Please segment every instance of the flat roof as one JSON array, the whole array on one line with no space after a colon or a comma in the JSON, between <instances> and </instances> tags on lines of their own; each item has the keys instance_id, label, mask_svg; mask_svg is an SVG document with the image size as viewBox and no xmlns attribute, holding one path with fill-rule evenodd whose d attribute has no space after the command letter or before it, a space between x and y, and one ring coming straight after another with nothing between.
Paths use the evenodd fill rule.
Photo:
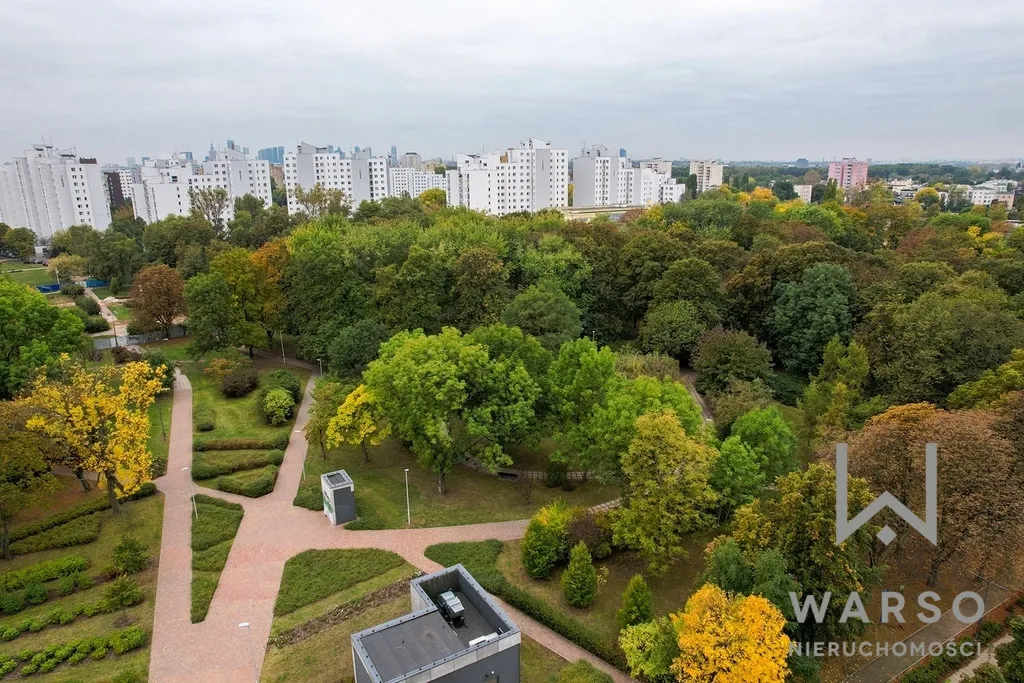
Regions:
<instances>
[{"instance_id":1,"label":"flat roof","mask_svg":"<svg viewBox=\"0 0 1024 683\"><path fill-rule=\"evenodd\" d=\"M345 470L339 470L334 472L323 474L322 478L327 484L329 488L334 489L349 486L353 483L351 478Z\"/></svg>"}]
</instances>

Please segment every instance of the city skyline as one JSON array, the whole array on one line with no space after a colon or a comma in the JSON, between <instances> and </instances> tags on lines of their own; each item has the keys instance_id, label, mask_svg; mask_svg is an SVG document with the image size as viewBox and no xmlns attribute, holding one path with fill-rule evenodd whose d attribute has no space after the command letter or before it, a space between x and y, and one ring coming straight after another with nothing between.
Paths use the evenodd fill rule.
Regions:
<instances>
[{"instance_id":1,"label":"city skyline","mask_svg":"<svg viewBox=\"0 0 1024 683\"><path fill-rule=\"evenodd\" d=\"M661 2L588 11L581 4L494 6L473 9L459 1L428 8L411 3L336 8L306 4L252 7L241 3L146 5L112 2L102 12L71 2L34 3L17 0L0 6L0 22L9 28L0 55L17 68L0 75L0 158L9 158L40 137L79 145L79 152L108 161L178 149L203 150L211 140L239 139L252 149L310 141L316 144L371 145L382 155L392 146L428 157L499 148L531 134L570 150L597 143L627 147L633 157L752 159L1004 159L1024 156L1019 83L1024 71L1015 53L1014 38L1024 26L1024 9L1016 2L992 2L967 13L955 2L864 3L841 16L819 0L791 0L766 6L743 0L722 5L694 7Z\"/></svg>"}]
</instances>

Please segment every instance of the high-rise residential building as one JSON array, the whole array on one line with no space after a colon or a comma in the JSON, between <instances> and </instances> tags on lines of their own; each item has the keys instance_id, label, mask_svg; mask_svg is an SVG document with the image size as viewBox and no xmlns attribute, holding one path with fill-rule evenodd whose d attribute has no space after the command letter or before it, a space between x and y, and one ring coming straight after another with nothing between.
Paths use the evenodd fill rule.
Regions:
<instances>
[{"instance_id":1,"label":"high-rise residential building","mask_svg":"<svg viewBox=\"0 0 1024 683\"><path fill-rule=\"evenodd\" d=\"M449 205L459 205L497 216L523 211L536 211L551 207L563 207L568 205L568 150L552 149L549 142L531 138L520 143L519 147L487 155L457 155L456 168L447 172Z\"/></svg>"},{"instance_id":2,"label":"high-rise residential building","mask_svg":"<svg viewBox=\"0 0 1024 683\"><path fill-rule=\"evenodd\" d=\"M640 168L649 168L660 174L671 174L672 170L672 161L662 159L659 157L638 162Z\"/></svg>"},{"instance_id":3,"label":"high-rise residential building","mask_svg":"<svg viewBox=\"0 0 1024 683\"><path fill-rule=\"evenodd\" d=\"M723 176L724 164L713 160L698 160L690 162L690 167L689 171L691 175L696 175L697 181L697 186L696 190L698 194L721 186L723 183Z\"/></svg>"},{"instance_id":4,"label":"high-rise residential building","mask_svg":"<svg viewBox=\"0 0 1024 683\"><path fill-rule=\"evenodd\" d=\"M391 167L398 166L398 158L397 147L394 145L392 145L390 151L389 160Z\"/></svg>"},{"instance_id":5,"label":"high-rise residential building","mask_svg":"<svg viewBox=\"0 0 1024 683\"><path fill-rule=\"evenodd\" d=\"M257 159L267 161L272 164L283 165L285 149L283 145L274 147L263 148L257 152Z\"/></svg>"},{"instance_id":6,"label":"high-rise residential building","mask_svg":"<svg viewBox=\"0 0 1024 683\"><path fill-rule=\"evenodd\" d=\"M811 203L812 194L814 186L809 184L798 184L793 186L793 188L799 198L806 203Z\"/></svg>"},{"instance_id":7,"label":"high-rise residential building","mask_svg":"<svg viewBox=\"0 0 1024 683\"><path fill-rule=\"evenodd\" d=\"M829 164L828 180L836 180L838 186L846 191L867 185L869 162L865 161L859 161L855 158L844 158L840 161L834 161Z\"/></svg>"},{"instance_id":8,"label":"high-rise residential building","mask_svg":"<svg viewBox=\"0 0 1024 683\"><path fill-rule=\"evenodd\" d=\"M628 157L627 150L624 148L619 148L619 157L624 158Z\"/></svg>"},{"instance_id":9,"label":"high-rise residential building","mask_svg":"<svg viewBox=\"0 0 1024 683\"><path fill-rule=\"evenodd\" d=\"M104 170L103 175L107 193L109 205L112 213L125 204L125 194L122 185L120 172L116 170Z\"/></svg>"},{"instance_id":10,"label":"high-rise residential building","mask_svg":"<svg viewBox=\"0 0 1024 683\"><path fill-rule=\"evenodd\" d=\"M400 167L405 168L421 169L422 161L421 155L415 152L407 152L402 154L397 165Z\"/></svg>"},{"instance_id":11,"label":"high-rise residential building","mask_svg":"<svg viewBox=\"0 0 1024 683\"><path fill-rule=\"evenodd\" d=\"M613 157L604 145L594 145L581 151L580 156L573 161L574 207L603 206L635 206L678 201L685 190L685 186L677 183L671 176L671 162L643 162L637 167L626 157ZM669 164L668 171L659 171L665 163Z\"/></svg>"},{"instance_id":12,"label":"high-rise residential building","mask_svg":"<svg viewBox=\"0 0 1024 683\"><path fill-rule=\"evenodd\" d=\"M447 178L445 174L438 174L433 171L425 171L417 168L393 167L388 169L391 196L401 196L406 193L411 197L415 198L427 190L437 188L447 190Z\"/></svg>"},{"instance_id":13,"label":"high-rise residential building","mask_svg":"<svg viewBox=\"0 0 1024 683\"><path fill-rule=\"evenodd\" d=\"M106 182L100 167L95 159L81 158L71 150L60 150L49 144L35 144L24 155L0 166L0 215L5 223L13 227L26 227L34 231L39 238L48 239L57 231L73 225L85 224L101 230L110 226L111 214Z\"/></svg>"},{"instance_id":14,"label":"high-rise residential building","mask_svg":"<svg viewBox=\"0 0 1024 683\"><path fill-rule=\"evenodd\" d=\"M259 197L268 208L272 202L270 182L270 165L267 160L251 159L238 146L217 151L211 148L208 159L201 164L197 164L178 153L169 158L150 160L139 169L141 179L133 188L135 215L150 223L174 215L188 215L191 211L190 190L222 188L228 193L228 201L222 218L226 221L234 218L234 200L248 194Z\"/></svg>"},{"instance_id":15,"label":"high-rise residential building","mask_svg":"<svg viewBox=\"0 0 1024 683\"><path fill-rule=\"evenodd\" d=\"M306 191L319 184L325 188L341 190L355 207L364 200L378 201L389 195L388 159L384 157L372 157L369 148L355 151L350 158L345 158L341 152L329 150L325 147L318 147L304 142L299 144L296 150L286 152L284 163L284 184L288 197L288 209L291 214L299 213L302 209L295 198L295 187L300 186Z\"/></svg>"}]
</instances>

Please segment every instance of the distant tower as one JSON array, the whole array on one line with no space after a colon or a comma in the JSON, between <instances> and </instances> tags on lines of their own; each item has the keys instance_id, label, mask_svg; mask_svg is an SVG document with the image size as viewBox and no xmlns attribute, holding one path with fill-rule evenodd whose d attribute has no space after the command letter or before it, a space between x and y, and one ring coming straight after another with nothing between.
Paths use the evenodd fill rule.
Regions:
<instances>
[{"instance_id":1,"label":"distant tower","mask_svg":"<svg viewBox=\"0 0 1024 683\"><path fill-rule=\"evenodd\" d=\"M619 157L622 158L626 158L627 156L627 150L624 148L620 148L619 151Z\"/></svg>"},{"instance_id":2,"label":"distant tower","mask_svg":"<svg viewBox=\"0 0 1024 683\"><path fill-rule=\"evenodd\" d=\"M398 167L398 162L397 147L393 144L390 149L390 162L393 167Z\"/></svg>"},{"instance_id":3,"label":"distant tower","mask_svg":"<svg viewBox=\"0 0 1024 683\"><path fill-rule=\"evenodd\" d=\"M359 153L361 150L360 146L356 145L358 146L354 146L353 151L355 153Z\"/></svg>"}]
</instances>

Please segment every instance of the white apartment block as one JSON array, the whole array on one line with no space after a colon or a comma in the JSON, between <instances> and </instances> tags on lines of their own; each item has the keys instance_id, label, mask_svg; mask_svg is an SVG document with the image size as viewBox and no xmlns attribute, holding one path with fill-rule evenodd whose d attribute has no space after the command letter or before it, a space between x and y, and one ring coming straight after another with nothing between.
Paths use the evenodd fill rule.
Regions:
<instances>
[{"instance_id":1,"label":"white apartment block","mask_svg":"<svg viewBox=\"0 0 1024 683\"><path fill-rule=\"evenodd\" d=\"M415 152L405 152L400 158L398 166L404 168L420 169L423 162L421 155Z\"/></svg>"},{"instance_id":2,"label":"white apartment block","mask_svg":"<svg viewBox=\"0 0 1024 683\"><path fill-rule=\"evenodd\" d=\"M498 216L523 211L533 212L552 207L564 207L568 205L568 151L551 148L550 143L531 138L521 142L519 147L487 155L474 155L458 154L456 168L446 173L448 184L448 204L464 206L471 209Z\"/></svg>"},{"instance_id":3,"label":"white apartment block","mask_svg":"<svg viewBox=\"0 0 1024 683\"><path fill-rule=\"evenodd\" d=\"M228 195L228 202L222 217L225 222L234 218L234 201L248 193L261 199L266 207L271 206L270 165L266 160L251 159L242 150L226 149L212 152L209 159L199 165L181 155L147 161L139 170L139 181L131 186L135 215L149 222L161 220L171 215L185 216L191 213L190 189L224 189Z\"/></svg>"},{"instance_id":4,"label":"white apartment block","mask_svg":"<svg viewBox=\"0 0 1024 683\"><path fill-rule=\"evenodd\" d=\"M696 175L697 179L697 186L696 190L698 194L719 187L723 184L723 176L724 164L713 160L697 160L691 161L689 171L691 175Z\"/></svg>"},{"instance_id":5,"label":"white apartment block","mask_svg":"<svg viewBox=\"0 0 1024 683\"><path fill-rule=\"evenodd\" d=\"M638 162L639 168L647 168L653 170L658 173L671 175L672 169L672 160L665 160L657 157L655 158Z\"/></svg>"},{"instance_id":6,"label":"white apartment block","mask_svg":"<svg viewBox=\"0 0 1024 683\"><path fill-rule=\"evenodd\" d=\"M295 151L286 151L284 163L284 175L289 214L294 214L303 210L294 197L296 185L308 191L318 184L327 189L340 189L356 208L363 200L378 201L390 195L389 186L388 159L384 157L373 157L364 152L357 152L350 158L342 158L341 151L330 151L325 147L318 147L302 141Z\"/></svg>"},{"instance_id":7,"label":"white apartment block","mask_svg":"<svg viewBox=\"0 0 1024 683\"><path fill-rule=\"evenodd\" d=\"M994 202L1001 202L1008 208L1012 208L1015 200L1015 194L1014 190L1016 185L1015 181L1006 181L990 180L975 186L965 186L968 200L974 205L990 205Z\"/></svg>"},{"instance_id":8,"label":"white apartment block","mask_svg":"<svg viewBox=\"0 0 1024 683\"><path fill-rule=\"evenodd\" d=\"M800 199L805 203L811 203L813 185L807 184L799 184L792 187Z\"/></svg>"},{"instance_id":9,"label":"white apartment block","mask_svg":"<svg viewBox=\"0 0 1024 683\"><path fill-rule=\"evenodd\" d=\"M48 240L55 232L73 225L86 224L100 230L108 228L111 221L109 200L101 168L94 159L82 159L71 150L60 150L49 144L36 144L23 155L0 167L0 218L11 227L26 227L34 231L39 238Z\"/></svg>"},{"instance_id":10,"label":"white apartment block","mask_svg":"<svg viewBox=\"0 0 1024 683\"><path fill-rule=\"evenodd\" d=\"M141 182L141 173L138 166L120 167L116 169L118 173L124 198L131 201L134 205L134 196L133 189L136 184Z\"/></svg>"},{"instance_id":11,"label":"white apartment block","mask_svg":"<svg viewBox=\"0 0 1024 683\"><path fill-rule=\"evenodd\" d=\"M432 171L424 171L409 167L388 168L391 196L401 196L405 194L413 198L417 197L424 192L430 189L444 189L447 193L448 185L446 174L438 174Z\"/></svg>"},{"instance_id":12,"label":"white apartment block","mask_svg":"<svg viewBox=\"0 0 1024 683\"><path fill-rule=\"evenodd\" d=\"M573 161L574 206L580 207L601 206L636 206L679 201L685 191L685 185L678 184L671 177L671 172L660 172L656 169L663 166L649 164L634 168L630 159L612 155L604 145L594 145L581 151L580 156Z\"/></svg>"}]
</instances>

